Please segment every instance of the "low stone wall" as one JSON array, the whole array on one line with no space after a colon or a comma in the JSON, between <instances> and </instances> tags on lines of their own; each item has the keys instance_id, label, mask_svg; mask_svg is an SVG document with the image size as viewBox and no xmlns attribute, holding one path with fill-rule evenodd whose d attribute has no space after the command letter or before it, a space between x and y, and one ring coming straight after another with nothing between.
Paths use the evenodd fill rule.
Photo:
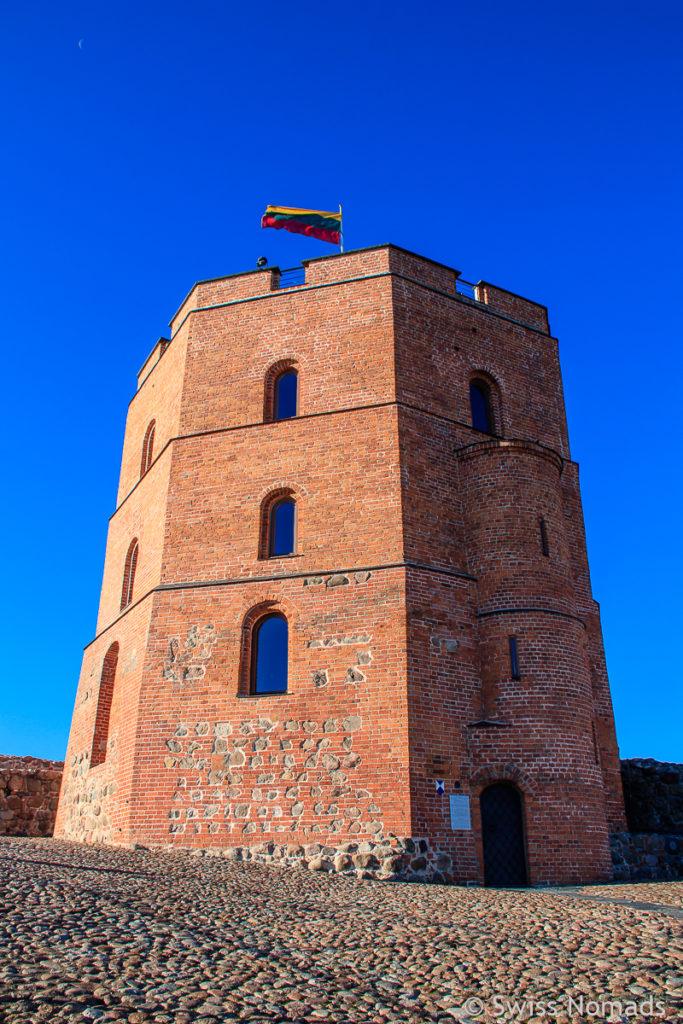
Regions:
<instances>
[{"instance_id":1,"label":"low stone wall","mask_svg":"<svg viewBox=\"0 0 683 1024\"><path fill-rule=\"evenodd\" d=\"M611 836L611 844L615 881L664 880L683 878L683 764L661 762L651 759L625 759L620 762L627 822L631 832Z\"/></svg>"},{"instance_id":2,"label":"low stone wall","mask_svg":"<svg viewBox=\"0 0 683 1024\"><path fill-rule=\"evenodd\" d=\"M650 759L627 759L621 761L621 771L628 827L631 833L647 833L678 836L683 835L683 764L661 762Z\"/></svg>"},{"instance_id":3,"label":"low stone wall","mask_svg":"<svg viewBox=\"0 0 683 1024\"><path fill-rule=\"evenodd\" d=\"M53 834L63 768L63 762L36 758L0 755L0 835L40 837L49 836Z\"/></svg>"},{"instance_id":4,"label":"low stone wall","mask_svg":"<svg viewBox=\"0 0 683 1024\"><path fill-rule=\"evenodd\" d=\"M392 838L390 842L377 842L344 843L334 847L313 843L303 846L296 844L259 843L242 847L212 847L193 850L191 854L198 856L217 856L230 861L254 862L316 871L352 874L363 879L400 880L442 883L453 882L451 857L433 848L427 839Z\"/></svg>"},{"instance_id":5,"label":"low stone wall","mask_svg":"<svg viewBox=\"0 0 683 1024\"><path fill-rule=\"evenodd\" d=\"M652 880L663 881L683 878L683 835L678 836L658 834L624 833L611 836L611 846L615 881L629 881Z\"/></svg>"}]
</instances>

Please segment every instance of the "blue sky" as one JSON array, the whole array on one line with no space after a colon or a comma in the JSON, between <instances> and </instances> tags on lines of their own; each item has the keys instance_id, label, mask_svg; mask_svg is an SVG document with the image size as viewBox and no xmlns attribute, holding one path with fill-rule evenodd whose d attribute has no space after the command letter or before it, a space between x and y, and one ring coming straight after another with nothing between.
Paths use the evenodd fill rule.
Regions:
<instances>
[{"instance_id":1,"label":"blue sky","mask_svg":"<svg viewBox=\"0 0 683 1024\"><path fill-rule=\"evenodd\" d=\"M126 408L141 364L194 280L253 268L262 253L284 268L333 249L324 243L258 227L266 203L331 209L344 202L347 248L393 242L547 304L560 344L573 456L579 461L594 592L600 602L621 754L682 761L680 652L681 500L678 394L681 365L682 6L677 1L449 4L228 4L224 2L2 0L0 7L0 88L4 314L2 463L5 478L2 610L5 653L0 752L63 757L83 647L94 634L108 518L114 507Z\"/></svg>"}]
</instances>

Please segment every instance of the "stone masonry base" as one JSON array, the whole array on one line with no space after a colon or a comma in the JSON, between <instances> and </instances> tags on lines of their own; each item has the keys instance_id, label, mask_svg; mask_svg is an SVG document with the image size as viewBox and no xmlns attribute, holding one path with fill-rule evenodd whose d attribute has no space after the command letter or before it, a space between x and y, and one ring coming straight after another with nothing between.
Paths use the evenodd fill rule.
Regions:
<instances>
[{"instance_id":1,"label":"stone masonry base","mask_svg":"<svg viewBox=\"0 0 683 1024\"><path fill-rule=\"evenodd\" d=\"M447 884L453 882L452 861L450 856L433 848L427 839L400 838L387 842L344 843L334 847L311 842L304 846L292 843L283 845L267 842L240 847L211 847L185 851L196 856L216 856L232 862L249 862L350 875L365 879L415 881ZM178 848L169 846L169 850Z\"/></svg>"}]
</instances>

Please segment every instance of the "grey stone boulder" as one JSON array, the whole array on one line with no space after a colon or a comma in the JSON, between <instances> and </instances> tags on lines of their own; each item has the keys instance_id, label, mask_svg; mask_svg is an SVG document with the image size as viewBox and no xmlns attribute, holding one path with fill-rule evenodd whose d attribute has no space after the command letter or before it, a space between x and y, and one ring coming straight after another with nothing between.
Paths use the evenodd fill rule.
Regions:
<instances>
[{"instance_id":1,"label":"grey stone boulder","mask_svg":"<svg viewBox=\"0 0 683 1024\"><path fill-rule=\"evenodd\" d=\"M321 856L315 858L308 863L308 870L312 872L322 871L326 872L332 869L330 862Z\"/></svg>"},{"instance_id":2,"label":"grey stone boulder","mask_svg":"<svg viewBox=\"0 0 683 1024\"><path fill-rule=\"evenodd\" d=\"M379 867L379 861L372 853L358 853L353 856L353 863L356 868L363 869L375 869Z\"/></svg>"}]
</instances>

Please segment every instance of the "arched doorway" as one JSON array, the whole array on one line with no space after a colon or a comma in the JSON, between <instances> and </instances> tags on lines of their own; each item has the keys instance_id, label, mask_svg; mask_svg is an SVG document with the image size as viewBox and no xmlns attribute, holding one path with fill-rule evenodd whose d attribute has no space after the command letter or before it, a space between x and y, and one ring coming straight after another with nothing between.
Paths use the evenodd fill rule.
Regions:
<instances>
[{"instance_id":1,"label":"arched doorway","mask_svg":"<svg viewBox=\"0 0 683 1024\"><path fill-rule=\"evenodd\" d=\"M499 887L523 886L527 884L522 807L519 792L514 786L497 782L482 791L480 798L484 860L485 885Z\"/></svg>"}]
</instances>

